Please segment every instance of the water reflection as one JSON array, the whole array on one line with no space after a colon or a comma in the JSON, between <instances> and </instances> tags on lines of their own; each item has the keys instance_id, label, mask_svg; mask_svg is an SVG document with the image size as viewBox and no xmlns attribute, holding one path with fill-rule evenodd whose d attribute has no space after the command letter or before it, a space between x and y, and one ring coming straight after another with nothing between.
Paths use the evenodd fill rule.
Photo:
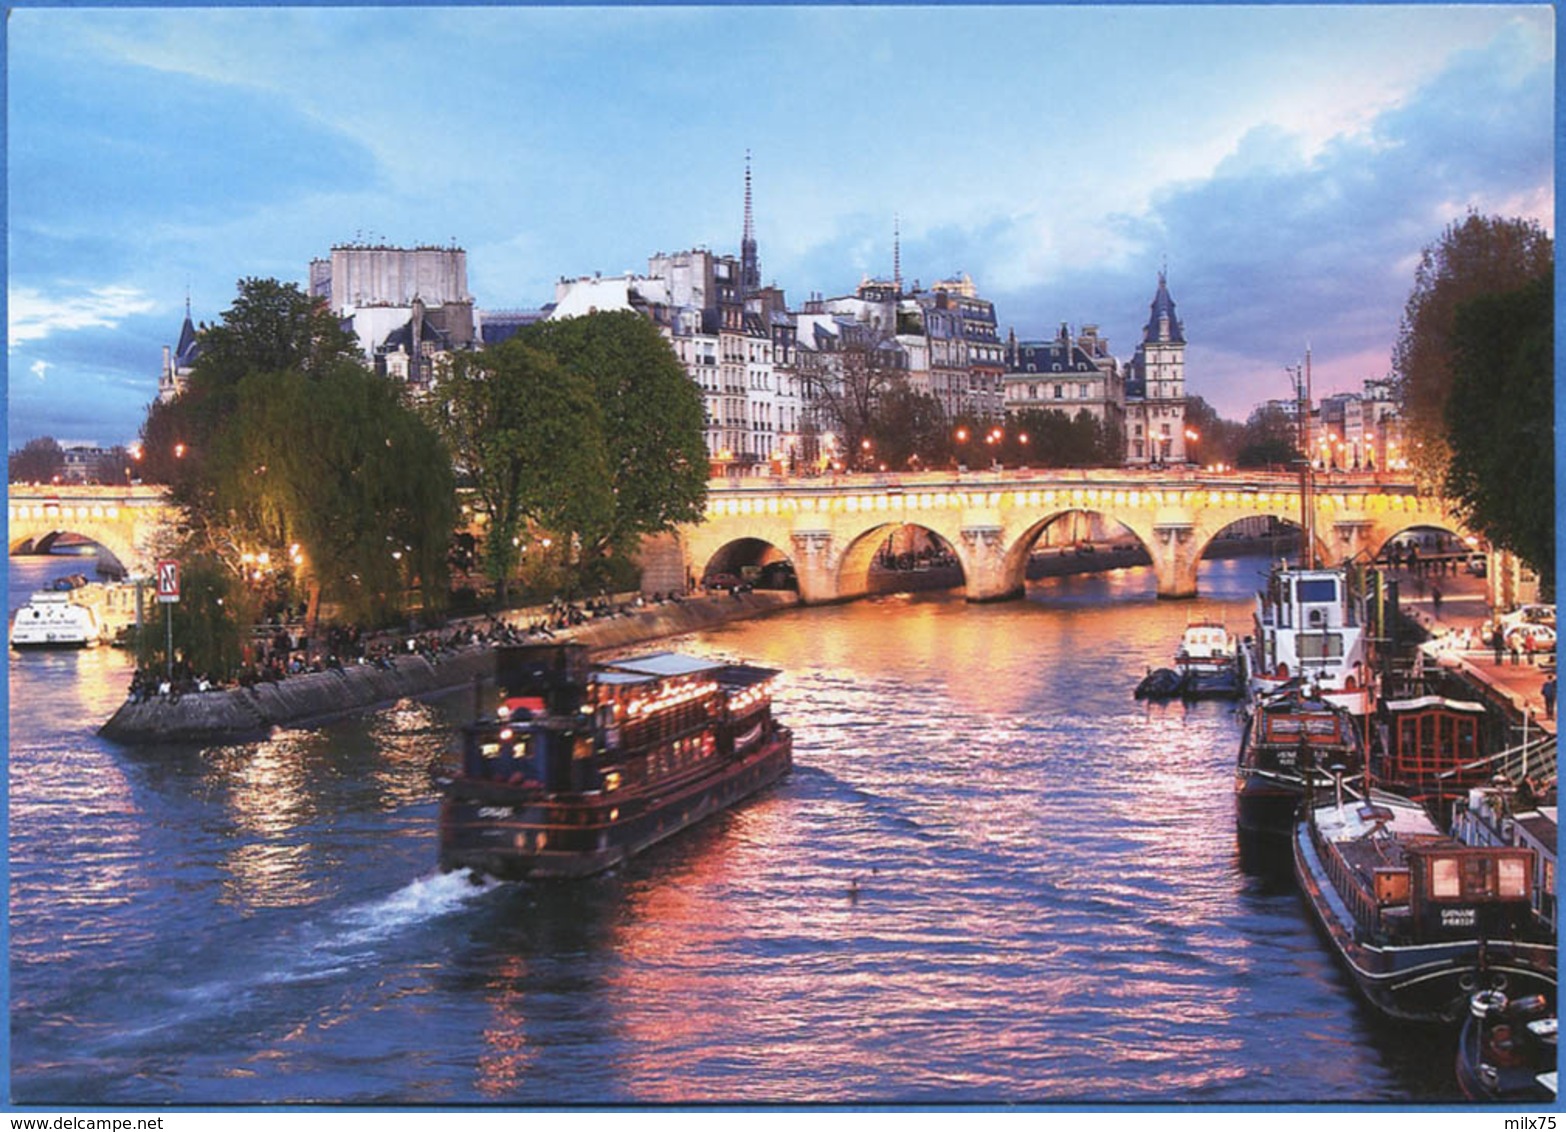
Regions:
<instances>
[{"instance_id":1,"label":"water reflection","mask_svg":"<svg viewBox=\"0 0 1566 1132\"><path fill-rule=\"evenodd\" d=\"M129 668L106 651L102 678L77 681L12 663L13 680L34 691L13 722L12 884L17 1091L27 1099L109 1099L122 1103L625 1103L1191 1101L1275 1103L1441 1096L1428 1066L1370 1027L1315 936L1291 887L1273 888L1245 870L1233 835L1232 772L1239 723L1224 704L1139 704L1131 692L1144 667L1166 663L1192 606L1155 599L1149 570L1034 584L1026 601L977 607L949 597L891 597L737 624L667 646L782 668L777 711L797 732L794 774L753 801L660 846L612 875L574 886L476 885L435 871L435 800L424 769L471 706L470 692L218 749L117 750L81 726L122 695ZM1202 607L1243 625L1255 566L1204 566ZM92 867L94 880L62 893L49 880Z\"/></svg>"}]
</instances>

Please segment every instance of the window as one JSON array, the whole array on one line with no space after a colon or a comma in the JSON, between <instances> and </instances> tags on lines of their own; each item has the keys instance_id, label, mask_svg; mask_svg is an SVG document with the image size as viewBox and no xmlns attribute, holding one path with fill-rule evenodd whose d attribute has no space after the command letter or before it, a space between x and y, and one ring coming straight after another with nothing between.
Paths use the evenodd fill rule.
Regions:
<instances>
[{"instance_id":1,"label":"window","mask_svg":"<svg viewBox=\"0 0 1566 1132\"><path fill-rule=\"evenodd\" d=\"M1054 387L1054 399L1062 399L1063 395L1063 386L1057 383Z\"/></svg>"},{"instance_id":2,"label":"window","mask_svg":"<svg viewBox=\"0 0 1566 1132\"><path fill-rule=\"evenodd\" d=\"M1528 880L1526 862L1520 857L1506 857L1497 862L1497 895L1506 898L1521 898L1528 896Z\"/></svg>"},{"instance_id":3,"label":"window","mask_svg":"<svg viewBox=\"0 0 1566 1132\"><path fill-rule=\"evenodd\" d=\"M1436 898L1457 899L1461 894L1461 889L1458 863L1453 857L1433 858L1430 863L1430 887L1431 895Z\"/></svg>"}]
</instances>

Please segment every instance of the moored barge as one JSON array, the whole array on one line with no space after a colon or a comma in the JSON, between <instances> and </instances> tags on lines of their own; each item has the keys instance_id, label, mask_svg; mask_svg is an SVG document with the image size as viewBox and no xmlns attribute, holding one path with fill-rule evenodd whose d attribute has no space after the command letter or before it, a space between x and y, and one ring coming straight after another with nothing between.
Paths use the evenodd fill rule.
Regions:
<instances>
[{"instance_id":1,"label":"moored barge","mask_svg":"<svg viewBox=\"0 0 1566 1132\"><path fill-rule=\"evenodd\" d=\"M770 689L776 670L699 659L665 652L593 664L585 646L570 643L506 647L497 655L497 679L502 701L494 716L482 716L463 730L461 765L441 775L440 862L443 870L463 869L507 879L577 877L602 872L781 778L792 766L792 734L772 717Z\"/></svg>"},{"instance_id":2,"label":"moored barge","mask_svg":"<svg viewBox=\"0 0 1566 1132\"><path fill-rule=\"evenodd\" d=\"M1537 926L1529 897L1534 854L1527 848L1466 846L1441 833L1420 805L1378 790L1365 797L1347 797L1340 781L1336 796L1310 802L1297 825L1294 838L1295 875L1314 916L1364 997L1387 1016L1416 1021L1456 1021L1467 1008L1472 992L1482 989L1554 1000L1556 971L1554 943Z\"/></svg>"},{"instance_id":3,"label":"moored barge","mask_svg":"<svg viewBox=\"0 0 1566 1132\"><path fill-rule=\"evenodd\" d=\"M1243 836L1275 838L1280 846L1288 844L1300 804L1313 792L1331 788L1334 768L1352 775L1361 772L1365 753L1361 724L1344 709L1323 698L1315 698L1297 685L1255 699L1246 721L1238 757L1235 783L1237 828Z\"/></svg>"}]
</instances>

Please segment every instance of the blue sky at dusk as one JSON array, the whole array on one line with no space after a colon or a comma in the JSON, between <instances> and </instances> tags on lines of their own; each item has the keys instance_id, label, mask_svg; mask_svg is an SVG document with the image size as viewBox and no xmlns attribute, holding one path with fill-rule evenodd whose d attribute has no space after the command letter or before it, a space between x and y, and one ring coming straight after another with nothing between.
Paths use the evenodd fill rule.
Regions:
<instances>
[{"instance_id":1,"label":"blue sky at dusk","mask_svg":"<svg viewBox=\"0 0 1566 1132\"><path fill-rule=\"evenodd\" d=\"M1050 337L1059 323L1097 323L1121 358L1134 351L1163 264L1188 336L1188 387L1234 419L1289 389L1285 371L1311 344L1317 392L1350 389L1385 373L1420 251L1467 210L1533 218L1554 231L1554 13L1545 5L1317 7L287 8L13 9L8 25L9 427L12 448L33 435L116 444L134 438L156 385L162 347L176 341L188 293L195 318L215 322L246 275L306 283L309 261L353 240L467 248L470 287L479 308L534 308L552 300L557 277L645 271L649 254L698 246L739 253L745 152L751 150L761 271L797 305L811 293L850 294L865 274L891 275L894 214L899 219L903 278L927 283L967 272L1019 337Z\"/></svg>"}]
</instances>

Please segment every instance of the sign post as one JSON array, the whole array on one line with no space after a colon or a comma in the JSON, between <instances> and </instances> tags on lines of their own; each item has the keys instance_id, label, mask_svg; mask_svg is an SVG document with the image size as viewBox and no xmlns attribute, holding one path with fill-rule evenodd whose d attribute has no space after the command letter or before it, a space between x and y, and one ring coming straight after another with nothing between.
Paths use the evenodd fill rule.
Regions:
<instances>
[{"instance_id":1,"label":"sign post","mask_svg":"<svg viewBox=\"0 0 1566 1132\"><path fill-rule=\"evenodd\" d=\"M166 637L166 667L168 679L172 686L173 679L172 620L172 604L180 601L180 563L175 560L158 560L156 564L156 592L158 602L165 605Z\"/></svg>"}]
</instances>

